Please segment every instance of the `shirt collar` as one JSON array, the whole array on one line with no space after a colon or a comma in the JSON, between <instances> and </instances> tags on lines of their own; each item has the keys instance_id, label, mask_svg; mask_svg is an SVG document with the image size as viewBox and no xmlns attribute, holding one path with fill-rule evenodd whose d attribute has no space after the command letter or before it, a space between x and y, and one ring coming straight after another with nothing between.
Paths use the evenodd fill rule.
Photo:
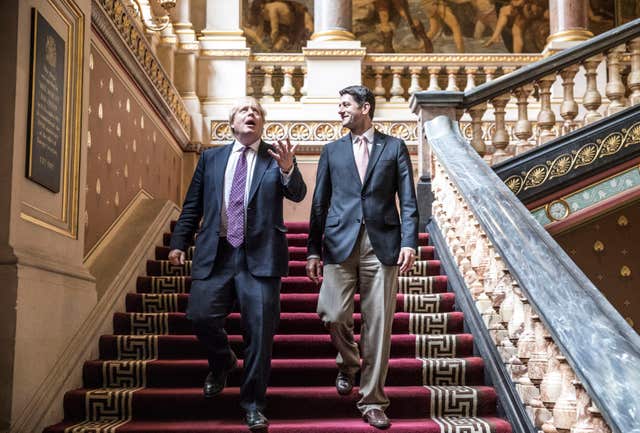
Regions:
<instances>
[{"instance_id":1,"label":"shirt collar","mask_svg":"<svg viewBox=\"0 0 640 433\"><path fill-rule=\"evenodd\" d=\"M362 134L367 140L367 144L372 144L374 140L374 127L372 126ZM360 137L352 133L351 135L352 141L352 143L355 143L356 139L356 138Z\"/></svg>"},{"instance_id":2,"label":"shirt collar","mask_svg":"<svg viewBox=\"0 0 640 433\"><path fill-rule=\"evenodd\" d=\"M234 142L232 152L234 152L241 151L245 146L240 142L236 139ZM261 139L259 139L253 143L249 146L254 152L257 152L260 144L261 143Z\"/></svg>"}]
</instances>

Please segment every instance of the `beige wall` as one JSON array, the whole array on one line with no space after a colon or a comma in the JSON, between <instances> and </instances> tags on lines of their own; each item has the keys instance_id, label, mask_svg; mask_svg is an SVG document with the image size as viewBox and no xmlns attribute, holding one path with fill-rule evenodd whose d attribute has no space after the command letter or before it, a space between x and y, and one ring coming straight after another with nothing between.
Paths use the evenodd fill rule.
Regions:
<instances>
[{"instance_id":1,"label":"beige wall","mask_svg":"<svg viewBox=\"0 0 640 433\"><path fill-rule=\"evenodd\" d=\"M95 302L96 296L93 278L82 265L84 235L82 229L84 200L78 189L84 182L84 138L86 134L86 102L88 98L87 62L90 21L90 0L5 0L0 25L3 43L2 80L1 92L2 96L0 179L0 318L0 354L0 431L6 431L23 410L64 349L70 337L75 333ZM65 39L71 27L81 30L74 42L79 49L76 63L70 61L69 72L78 74L69 87L79 92L70 95L72 111L69 116L69 151L66 155L67 194L50 192L25 177L29 83L31 10L35 6ZM57 10L67 14L66 23ZM78 18L76 22L68 18L75 13ZM73 41L67 41L69 48Z\"/></svg>"}]
</instances>

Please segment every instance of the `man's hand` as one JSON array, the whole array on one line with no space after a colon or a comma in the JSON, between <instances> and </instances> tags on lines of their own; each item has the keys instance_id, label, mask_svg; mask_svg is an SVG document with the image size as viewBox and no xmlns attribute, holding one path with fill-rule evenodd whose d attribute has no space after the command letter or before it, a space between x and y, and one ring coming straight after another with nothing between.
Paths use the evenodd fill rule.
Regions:
<instances>
[{"instance_id":1,"label":"man's hand","mask_svg":"<svg viewBox=\"0 0 640 433\"><path fill-rule=\"evenodd\" d=\"M185 261L185 255L184 251L178 249L174 249L169 252L168 258L172 265L184 265Z\"/></svg>"},{"instance_id":2,"label":"man's hand","mask_svg":"<svg viewBox=\"0 0 640 433\"><path fill-rule=\"evenodd\" d=\"M311 258L307 260L306 269L307 276L315 283L318 284L320 278L322 274L322 267L321 260L317 258Z\"/></svg>"},{"instance_id":3,"label":"man's hand","mask_svg":"<svg viewBox=\"0 0 640 433\"><path fill-rule=\"evenodd\" d=\"M407 247L403 247L400 252L397 263L400 267L399 271L401 274L406 272L413 268L415 260L415 251L411 248Z\"/></svg>"},{"instance_id":4,"label":"man's hand","mask_svg":"<svg viewBox=\"0 0 640 433\"><path fill-rule=\"evenodd\" d=\"M268 153L276 160L280 168L284 173L288 173L292 170L294 163L295 149L297 148L297 144L291 145L289 138L287 138L284 144L280 139L272 146L273 150L268 148Z\"/></svg>"}]
</instances>

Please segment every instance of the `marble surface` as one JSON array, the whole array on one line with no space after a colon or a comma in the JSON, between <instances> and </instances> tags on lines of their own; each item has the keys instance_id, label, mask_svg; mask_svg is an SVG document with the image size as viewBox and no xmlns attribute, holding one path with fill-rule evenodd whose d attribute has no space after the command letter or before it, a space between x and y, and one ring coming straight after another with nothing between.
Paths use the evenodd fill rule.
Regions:
<instances>
[{"instance_id":1,"label":"marble surface","mask_svg":"<svg viewBox=\"0 0 640 433\"><path fill-rule=\"evenodd\" d=\"M450 177L465 198L493 244L499 251L503 259L580 380L596 403L606 421L615 433L640 433L640 337L602 295L491 169L477 154L461 135L457 124L446 117L442 116L424 123L425 129L433 153L447 170Z\"/></svg>"}]
</instances>

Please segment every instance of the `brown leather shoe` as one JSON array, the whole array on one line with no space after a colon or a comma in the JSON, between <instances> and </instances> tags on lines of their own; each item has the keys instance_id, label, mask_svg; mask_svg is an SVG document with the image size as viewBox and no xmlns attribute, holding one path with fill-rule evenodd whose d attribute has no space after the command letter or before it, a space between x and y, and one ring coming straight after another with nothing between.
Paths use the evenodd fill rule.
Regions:
<instances>
[{"instance_id":1,"label":"brown leather shoe","mask_svg":"<svg viewBox=\"0 0 640 433\"><path fill-rule=\"evenodd\" d=\"M369 409L363 416L363 420L373 427L380 429L386 429L390 427L391 423L389 419L386 415L383 410L379 409Z\"/></svg>"},{"instance_id":2,"label":"brown leather shoe","mask_svg":"<svg viewBox=\"0 0 640 433\"><path fill-rule=\"evenodd\" d=\"M350 375L341 371L340 370L335 381L337 392L341 395L346 395L350 393L353 387L355 378L354 375Z\"/></svg>"}]
</instances>

